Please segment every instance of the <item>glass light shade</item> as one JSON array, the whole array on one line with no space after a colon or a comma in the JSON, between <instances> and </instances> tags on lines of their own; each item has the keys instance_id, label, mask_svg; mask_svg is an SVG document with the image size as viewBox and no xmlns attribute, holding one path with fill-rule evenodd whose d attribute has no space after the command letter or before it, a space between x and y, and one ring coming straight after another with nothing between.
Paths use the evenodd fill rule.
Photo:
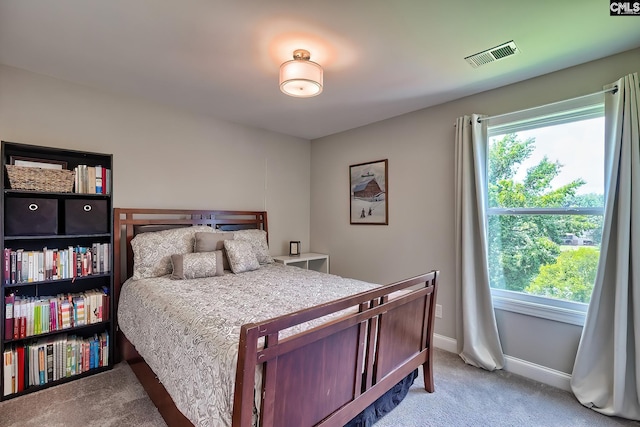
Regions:
<instances>
[{"instance_id":1,"label":"glass light shade","mask_svg":"<svg viewBox=\"0 0 640 427\"><path fill-rule=\"evenodd\" d=\"M281 65L279 82L281 91L288 95L296 97L312 97L321 93L323 89L323 68L318 64L309 60L303 59L295 59L286 62Z\"/></svg>"}]
</instances>

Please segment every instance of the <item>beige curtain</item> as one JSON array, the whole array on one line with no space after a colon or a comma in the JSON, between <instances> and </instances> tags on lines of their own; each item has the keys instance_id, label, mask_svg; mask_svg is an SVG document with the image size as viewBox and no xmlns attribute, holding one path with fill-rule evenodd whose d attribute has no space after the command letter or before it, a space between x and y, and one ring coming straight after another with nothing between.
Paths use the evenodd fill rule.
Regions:
<instances>
[{"instance_id":1,"label":"beige curtain","mask_svg":"<svg viewBox=\"0 0 640 427\"><path fill-rule=\"evenodd\" d=\"M457 337L458 353L466 363L489 370L500 369L504 366L504 357L499 339L490 291L488 268L486 227L487 131L486 122L478 123L479 114L457 118L456 126L456 205L455 209L456 221L456 272L457 294Z\"/></svg>"},{"instance_id":2,"label":"beige curtain","mask_svg":"<svg viewBox=\"0 0 640 427\"><path fill-rule=\"evenodd\" d=\"M638 74L634 73L626 76L614 83L618 88L617 93L605 97L606 189L605 214L601 249L597 276L574 366L571 382L573 392L582 404L604 414L640 420L640 371L637 364L640 359L640 115L640 85Z\"/></svg>"}]
</instances>

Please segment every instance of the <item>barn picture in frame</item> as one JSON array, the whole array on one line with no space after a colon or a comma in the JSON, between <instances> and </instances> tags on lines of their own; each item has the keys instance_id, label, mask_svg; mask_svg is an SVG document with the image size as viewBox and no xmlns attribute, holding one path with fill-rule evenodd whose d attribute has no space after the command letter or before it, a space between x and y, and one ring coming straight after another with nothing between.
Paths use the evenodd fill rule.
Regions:
<instances>
[{"instance_id":1,"label":"barn picture in frame","mask_svg":"<svg viewBox=\"0 0 640 427\"><path fill-rule=\"evenodd\" d=\"M388 159L352 165L349 167L350 189L350 224L388 225Z\"/></svg>"}]
</instances>

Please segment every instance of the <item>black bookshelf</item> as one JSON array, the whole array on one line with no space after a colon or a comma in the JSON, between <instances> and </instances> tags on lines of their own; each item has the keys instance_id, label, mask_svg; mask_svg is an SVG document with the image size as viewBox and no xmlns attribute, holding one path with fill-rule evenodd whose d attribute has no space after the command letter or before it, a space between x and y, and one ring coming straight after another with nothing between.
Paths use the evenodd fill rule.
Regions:
<instances>
[{"instance_id":1,"label":"black bookshelf","mask_svg":"<svg viewBox=\"0 0 640 427\"><path fill-rule=\"evenodd\" d=\"M113 365L115 350L115 326L113 322L113 248L112 185L113 155L2 141L1 155L3 174L0 191L1 203L0 239L3 263L0 271L2 318L0 325L0 351L3 356L0 372L0 400L9 399L110 369ZM39 163L48 168L76 171L72 188L46 190L17 188L9 177L7 167L38 167ZM72 376L60 373L67 369L67 355L60 343L56 356L65 360L64 365L57 366L57 380L30 378L28 370L34 367L27 360L32 346L53 347L53 342L64 342L77 344L71 361L77 365ZM27 336L13 326L14 319L9 320L7 302L12 300L43 300L49 296L54 304L44 309L47 317L40 323L50 325L44 332ZM89 314L83 312L85 294L96 289L103 297L95 297L92 316L99 316L99 320L88 324ZM40 270L18 263L18 251L21 258L26 253L38 258L36 264L46 266ZM61 327L59 307L63 299L69 315L70 326ZM19 384L16 375L22 376L24 388L7 390L7 384ZM13 371L5 367L8 356L17 366ZM55 225L44 231L37 228L43 223ZM32 212L38 209L39 203L45 207L35 217ZM51 368L49 361L45 358L44 369ZM27 309L21 308L15 315L25 314ZM37 173L45 169L33 169L28 172ZM15 357L25 354L20 363ZM25 205L31 212L19 210ZM43 368L38 357L38 368ZM8 331L10 324L15 331ZM86 354L91 354L89 363Z\"/></svg>"}]
</instances>

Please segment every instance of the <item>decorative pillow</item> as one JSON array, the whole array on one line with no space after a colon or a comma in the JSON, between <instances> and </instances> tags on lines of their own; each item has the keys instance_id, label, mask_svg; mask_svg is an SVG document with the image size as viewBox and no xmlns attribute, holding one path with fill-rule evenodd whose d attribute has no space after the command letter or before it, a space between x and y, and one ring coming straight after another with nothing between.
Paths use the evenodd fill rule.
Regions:
<instances>
[{"instance_id":1,"label":"decorative pillow","mask_svg":"<svg viewBox=\"0 0 640 427\"><path fill-rule=\"evenodd\" d=\"M264 230L252 229L245 230L234 231L234 240L240 240L249 242L253 249L260 264L274 263L274 261L269 252L267 241L267 234Z\"/></svg>"},{"instance_id":2,"label":"decorative pillow","mask_svg":"<svg viewBox=\"0 0 640 427\"><path fill-rule=\"evenodd\" d=\"M208 232L202 233L199 232L195 234L195 241L194 252L210 252L218 250L222 251L221 261L222 261L224 270L230 270L229 262L226 255L226 251L224 249L224 240L230 240L234 238L233 233L226 233L216 232L212 233Z\"/></svg>"},{"instance_id":3,"label":"decorative pillow","mask_svg":"<svg viewBox=\"0 0 640 427\"><path fill-rule=\"evenodd\" d=\"M171 256L173 271L170 278L179 280L212 277L217 275L217 262L216 260L218 251L212 252L193 253L181 254L175 254Z\"/></svg>"},{"instance_id":4,"label":"decorative pillow","mask_svg":"<svg viewBox=\"0 0 640 427\"><path fill-rule=\"evenodd\" d=\"M132 239L131 243L134 254L134 269L132 278L135 280L144 278L157 277L172 273L171 259L171 255L176 254L184 254L193 252L195 237L195 232L207 232L213 234L213 228L206 226L195 226L152 232L147 232L139 234Z\"/></svg>"},{"instance_id":5,"label":"decorative pillow","mask_svg":"<svg viewBox=\"0 0 640 427\"><path fill-rule=\"evenodd\" d=\"M238 240L225 240L224 244L230 264L231 270L235 274L258 269L260 265L252 247L249 242Z\"/></svg>"},{"instance_id":6,"label":"decorative pillow","mask_svg":"<svg viewBox=\"0 0 640 427\"><path fill-rule=\"evenodd\" d=\"M223 260L226 259L226 254L225 256L223 250L216 250L218 251L214 251L216 258L216 276L220 276L224 275L224 264Z\"/></svg>"}]
</instances>

